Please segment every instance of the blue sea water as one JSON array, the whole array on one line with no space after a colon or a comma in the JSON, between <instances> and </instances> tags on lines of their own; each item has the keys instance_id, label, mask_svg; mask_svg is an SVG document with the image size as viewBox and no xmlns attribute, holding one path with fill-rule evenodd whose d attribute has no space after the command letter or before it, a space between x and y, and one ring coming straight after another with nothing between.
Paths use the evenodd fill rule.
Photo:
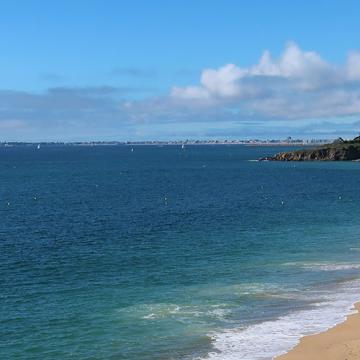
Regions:
<instances>
[{"instance_id":1,"label":"blue sea water","mask_svg":"<svg viewBox=\"0 0 360 360\"><path fill-rule=\"evenodd\" d=\"M219 146L188 146L183 150L177 146L135 146L133 153L129 146L75 147L0 147L0 359L132 359L136 360L189 359L269 359L295 345L301 335L321 331L342 320L356 300L360 300L360 163L346 162L281 163L248 161L286 149L273 147Z\"/></svg>"}]
</instances>

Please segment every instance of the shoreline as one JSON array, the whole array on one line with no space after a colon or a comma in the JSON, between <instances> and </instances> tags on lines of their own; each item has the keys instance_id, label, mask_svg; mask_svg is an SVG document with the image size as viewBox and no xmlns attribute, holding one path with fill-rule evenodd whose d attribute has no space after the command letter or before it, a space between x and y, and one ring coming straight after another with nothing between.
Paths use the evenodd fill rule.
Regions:
<instances>
[{"instance_id":1,"label":"shoreline","mask_svg":"<svg viewBox=\"0 0 360 360\"><path fill-rule=\"evenodd\" d=\"M220 360L248 359L299 360L351 360L360 359L360 357L351 358L341 357L323 357L322 352L314 351L314 358L302 354L297 357L287 357L305 338L312 338L320 334L326 333L336 326L345 322L347 318L353 314L358 314L360 307L358 307L360 283L358 278L344 282L335 288L321 291L321 299L316 294L312 307L292 311L274 319L255 323L243 328L229 329L211 334L212 344L212 349L206 356L195 359ZM355 330L360 329L360 314L359 323Z\"/></svg>"},{"instance_id":2,"label":"shoreline","mask_svg":"<svg viewBox=\"0 0 360 360\"><path fill-rule=\"evenodd\" d=\"M344 321L325 331L317 334L303 336L297 345L284 354L274 357L273 360L316 360L320 359L325 360L360 360L360 302L354 303L354 313L348 315Z\"/></svg>"}]
</instances>

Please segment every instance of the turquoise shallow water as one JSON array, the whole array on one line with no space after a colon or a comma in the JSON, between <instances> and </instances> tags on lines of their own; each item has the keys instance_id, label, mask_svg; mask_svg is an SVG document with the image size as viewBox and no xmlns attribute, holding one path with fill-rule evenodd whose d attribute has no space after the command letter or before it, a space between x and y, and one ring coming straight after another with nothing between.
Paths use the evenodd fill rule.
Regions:
<instances>
[{"instance_id":1,"label":"turquoise shallow water","mask_svg":"<svg viewBox=\"0 0 360 360\"><path fill-rule=\"evenodd\" d=\"M360 299L360 214L359 201L360 163L281 163L248 161L283 149L236 146L188 146L183 150L174 146L163 147L139 146L132 152L125 147L86 147L0 148L0 282L0 351L2 359L204 359L268 359L294 345L301 334L319 331L341 320L356 299Z\"/></svg>"}]
</instances>

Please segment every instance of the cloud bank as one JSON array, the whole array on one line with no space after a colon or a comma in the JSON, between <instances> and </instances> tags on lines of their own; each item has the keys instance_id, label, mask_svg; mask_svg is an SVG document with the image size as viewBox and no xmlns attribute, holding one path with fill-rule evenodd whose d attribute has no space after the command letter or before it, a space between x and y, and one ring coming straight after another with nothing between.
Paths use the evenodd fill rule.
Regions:
<instances>
[{"instance_id":1,"label":"cloud bank","mask_svg":"<svg viewBox=\"0 0 360 360\"><path fill-rule=\"evenodd\" d=\"M360 52L356 51L349 52L343 64L334 64L327 61L314 51L304 51L294 43L288 43L279 57L273 57L268 50L264 51L257 63L244 68L235 64L226 64L216 69L209 68L202 70L198 84L180 87L175 86L164 96L145 96L146 92L131 85L120 87L107 86L57 87L41 93L18 91L0 90L0 128L3 141L6 138L16 139L33 138L38 134L45 138L50 138L50 134L56 134L60 139L89 138L134 138L139 137L156 138L159 133L164 137L214 134L233 133L239 135L274 134L273 126L292 129L300 132L302 128L307 135L313 130L315 134L335 132L340 129L357 133L360 117ZM134 76L144 76L144 72L122 69L121 74L125 73ZM143 93L144 97L134 97L134 93Z\"/></svg>"}]
</instances>

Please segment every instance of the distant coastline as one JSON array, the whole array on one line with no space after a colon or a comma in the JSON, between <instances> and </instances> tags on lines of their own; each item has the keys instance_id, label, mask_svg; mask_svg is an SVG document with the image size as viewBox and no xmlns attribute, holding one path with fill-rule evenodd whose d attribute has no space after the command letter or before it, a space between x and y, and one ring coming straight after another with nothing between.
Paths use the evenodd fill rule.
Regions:
<instances>
[{"instance_id":1,"label":"distant coastline","mask_svg":"<svg viewBox=\"0 0 360 360\"><path fill-rule=\"evenodd\" d=\"M33 141L29 142L13 141L6 141L0 142L0 147L23 146L38 147L38 145L45 146L144 146L148 145L159 146L171 146L204 145L236 145L259 146L313 146L326 144L332 141L331 139L294 139L288 138L284 140L278 140L274 139L264 140L255 139L245 140L179 140L159 141L155 140L143 141L79 141L67 142L43 141L37 142Z\"/></svg>"}]
</instances>

